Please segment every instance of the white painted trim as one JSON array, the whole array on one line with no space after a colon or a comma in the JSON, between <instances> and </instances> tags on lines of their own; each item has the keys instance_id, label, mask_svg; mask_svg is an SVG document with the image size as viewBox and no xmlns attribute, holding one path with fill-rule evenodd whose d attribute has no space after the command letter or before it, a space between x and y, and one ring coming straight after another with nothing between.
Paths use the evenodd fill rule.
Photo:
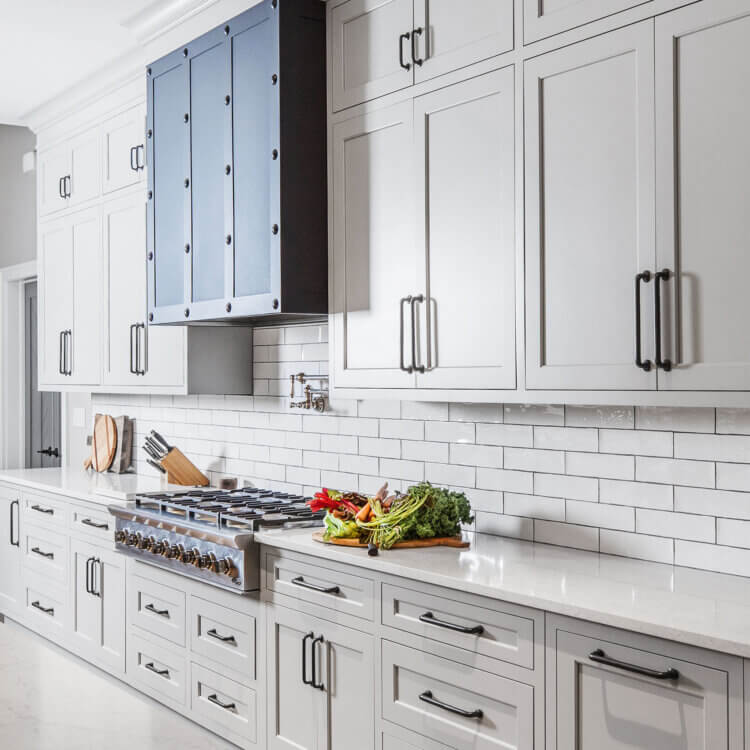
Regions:
<instances>
[{"instance_id":1,"label":"white painted trim","mask_svg":"<svg viewBox=\"0 0 750 750\"><path fill-rule=\"evenodd\" d=\"M217 0L162 0L149 6L123 21L122 25L132 33L142 45L154 40L176 27L191 17L219 1Z\"/></svg>"}]
</instances>

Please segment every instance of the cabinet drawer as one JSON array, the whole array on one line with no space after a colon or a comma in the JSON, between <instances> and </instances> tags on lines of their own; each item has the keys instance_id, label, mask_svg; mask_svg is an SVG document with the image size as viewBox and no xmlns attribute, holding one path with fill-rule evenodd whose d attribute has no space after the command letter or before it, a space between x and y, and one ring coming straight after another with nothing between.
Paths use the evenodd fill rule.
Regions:
<instances>
[{"instance_id":1,"label":"cabinet drawer","mask_svg":"<svg viewBox=\"0 0 750 750\"><path fill-rule=\"evenodd\" d=\"M47 580L63 585L67 583L68 557L68 537L50 529L24 524L22 534L23 565L25 569L32 571L42 576Z\"/></svg>"},{"instance_id":2,"label":"cabinet drawer","mask_svg":"<svg viewBox=\"0 0 750 750\"><path fill-rule=\"evenodd\" d=\"M67 610L68 602L64 587L53 586L43 578L39 579L34 575L25 577L25 606L28 626L32 629L47 633L62 632L67 618Z\"/></svg>"},{"instance_id":3,"label":"cabinet drawer","mask_svg":"<svg viewBox=\"0 0 750 750\"><path fill-rule=\"evenodd\" d=\"M162 585L137 576L132 576L129 582L129 622L133 625L168 640L182 647L186 646L186 635L185 612L186 608L185 593Z\"/></svg>"},{"instance_id":4,"label":"cabinet drawer","mask_svg":"<svg viewBox=\"0 0 750 750\"><path fill-rule=\"evenodd\" d=\"M114 522L112 516L105 510L93 510L80 506L70 506L71 520L71 528L75 531L85 535L113 545Z\"/></svg>"},{"instance_id":5,"label":"cabinet drawer","mask_svg":"<svg viewBox=\"0 0 750 750\"><path fill-rule=\"evenodd\" d=\"M385 625L435 641L530 669L534 669L534 619L528 618L455 600L422 593L386 584L382 586L382 621Z\"/></svg>"},{"instance_id":6,"label":"cabinet drawer","mask_svg":"<svg viewBox=\"0 0 750 750\"><path fill-rule=\"evenodd\" d=\"M62 530L67 527L68 509L64 501L53 496L27 492L23 492L21 504L22 514L28 522Z\"/></svg>"},{"instance_id":7,"label":"cabinet drawer","mask_svg":"<svg viewBox=\"0 0 750 750\"><path fill-rule=\"evenodd\" d=\"M382 701L384 718L458 750L488 750L503 747L531 750L534 746L533 721L533 687L387 641L382 642Z\"/></svg>"},{"instance_id":8,"label":"cabinet drawer","mask_svg":"<svg viewBox=\"0 0 750 750\"><path fill-rule=\"evenodd\" d=\"M268 553L266 560L266 588L272 591L320 606L330 610L368 620L372 620L374 616L374 586L371 580L355 576L333 569L321 566L318 562L304 562Z\"/></svg>"},{"instance_id":9,"label":"cabinet drawer","mask_svg":"<svg viewBox=\"0 0 750 750\"><path fill-rule=\"evenodd\" d=\"M228 739L243 745L248 741L253 743L257 742L257 708L255 691L215 672L194 663L191 666L191 709L200 723Z\"/></svg>"},{"instance_id":10,"label":"cabinet drawer","mask_svg":"<svg viewBox=\"0 0 750 750\"><path fill-rule=\"evenodd\" d=\"M148 693L156 694L182 706L186 705L186 662L184 658L129 633L127 651L127 673L131 681L137 686L146 688Z\"/></svg>"}]
</instances>

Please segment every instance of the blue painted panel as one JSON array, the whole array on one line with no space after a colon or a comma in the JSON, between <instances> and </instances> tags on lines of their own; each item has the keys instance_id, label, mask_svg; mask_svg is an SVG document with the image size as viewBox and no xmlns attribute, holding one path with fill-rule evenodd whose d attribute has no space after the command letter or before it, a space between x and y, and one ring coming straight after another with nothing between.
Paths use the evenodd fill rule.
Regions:
<instances>
[{"instance_id":1,"label":"blue painted panel","mask_svg":"<svg viewBox=\"0 0 750 750\"><path fill-rule=\"evenodd\" d=\"M234 257L234 295L240 297L271 293L271 261L272 243L270 207L270 172L272 163L271 152L278 145L272 143L272 105L275 89L271 84L271 77L274 72L274 26L270 18L266 17L261 22L234 36L232 42L234 193L235 250Z\"/></svg>"},{"instance_id":2,"label":"blue painted panel","mask_svg":"<svg viewBox=\"0 0 750 750\"><path fill-rule=\"evenodd\" d=\"M224 98L229 92L229 46L227 42L213 46L190 59L192 205L192 300L197 302L224 298L224 257L226 237L231 235L231 228L224 227L224 185L226 180L225 169L224 137L227 108Z\"/></svg>"},{"instance_id":3,"label":"blue painted panel","mask_svg":"<svg viewBox=\"0 0 750 750\"><path fill-rule=\"evenodd\" d=\"M181 304L184 299L184 194L183 181L185 177L184 157L187 147L187 131L183 119L187 97L186 82L183 66L176 66L154 77L152 110L153 132L153 160L150 166L153 172L154 197L154 303L156 307Z\"/></svg>"}]
</instances>

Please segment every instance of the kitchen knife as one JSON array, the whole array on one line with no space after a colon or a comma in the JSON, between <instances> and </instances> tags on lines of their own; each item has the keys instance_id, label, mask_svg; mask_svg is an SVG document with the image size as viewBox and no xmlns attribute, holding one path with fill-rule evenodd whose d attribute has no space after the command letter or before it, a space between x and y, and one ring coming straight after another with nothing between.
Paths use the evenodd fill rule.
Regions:
<instances>
[{"instance_id":1,"label":"kitchen knife","mask_svg":"<svg viewBox=\"0 0 750 750\"><path fill-rule=\"evenodd\" d=\"M147 463L156 469L163 474L164 474L168 473L166 471L161 465L150 459L147 459Z\"/></svg>"},{"instance_id":2,"label":"kitchen knife","mask_svg":"<svg viewBox=\"0 0 750 750\"><path fill-rule=\"evenodd\" d=\"M141 447L147 454L150 458L156 461L159 461L161 457L149 444L147 444Z\"/></svg>"},{"instance_id":3,"label":"kitchen knife","mask_svg":"<svg viewBox=\"0 0 750 750\"><path fill-rule=\"evenodd\" d=\"M162 458L167 455L162 448L156 441L149 437L146 437L146 444L153 453L157 455L153 456L156 460L160 460Z\"/></svg>"},{"instance_id":4,"label":"kitchen knife","mask_svg":"<svg viewBox=\"0 0 750 750\"><path fill-rule=\"evenodd\" d=\"M159 433L154 430L152 430L150 434L153 439L159 444L163 447L163 451L167 453L172 450L172 446L170 446L167 442Z\"/></svg>"}]
</instances>

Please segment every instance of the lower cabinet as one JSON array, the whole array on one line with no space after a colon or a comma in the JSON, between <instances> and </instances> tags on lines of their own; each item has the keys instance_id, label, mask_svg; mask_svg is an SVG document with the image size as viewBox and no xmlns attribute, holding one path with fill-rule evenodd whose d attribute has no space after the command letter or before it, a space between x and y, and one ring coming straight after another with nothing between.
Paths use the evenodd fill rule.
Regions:
<instances>
[{"instance_id":1,"label":"lower cabinet","mask_svg":"<svg viewBox=\"0 0 750 750\"><path fill-rule=\"evenodd\" d=\"M268 750L286 750L290 748L309 750L374 750L374 636L281 607L269 605L267 625L269 664L267 689L268 701Z\"/></svg>"}]
</instances>

